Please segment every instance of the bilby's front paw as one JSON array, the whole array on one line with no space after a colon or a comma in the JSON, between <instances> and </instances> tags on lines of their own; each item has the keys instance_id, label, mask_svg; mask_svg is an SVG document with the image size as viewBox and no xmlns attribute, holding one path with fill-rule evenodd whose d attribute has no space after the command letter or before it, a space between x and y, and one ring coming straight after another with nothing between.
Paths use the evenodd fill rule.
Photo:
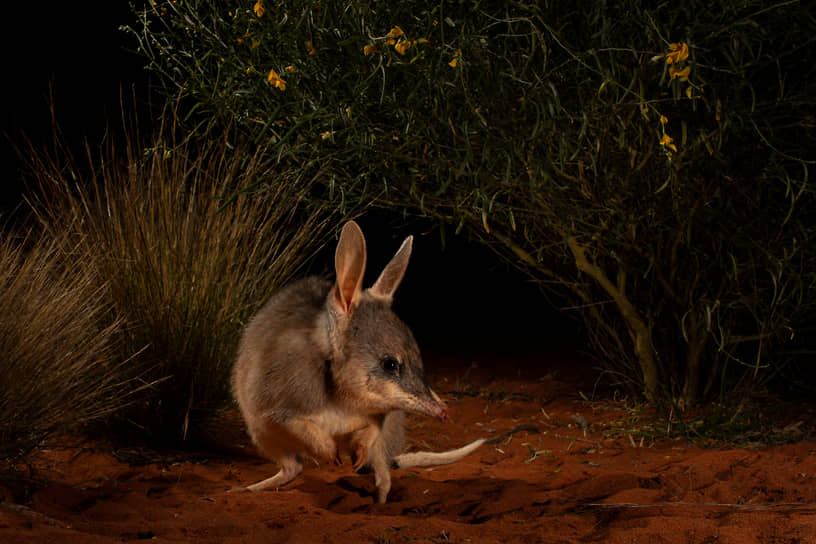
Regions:
<instances>
[{"instance_id":1,"label":"bilby's front paw","mask_svg":"<svg viewBox=\"0 0 816 544\"><path fill-rule=\"evenodd\" d=\"M318 462L325 462L337 464L342 464L342 460L339 453L337 446L334 440L327 436L325 439L312 445L313 454Z\"/></svg>"},{"instance_id":2,"label":"bilby's front paw","mask_svg":"<svg viewBox=\"0 0 816 544\"><path fill-rule=\"evenodd\" d=\"M365 444L357 443L353 445L352 453L353 461L353 470L357 472L361 471L367 464L369 459L369 455L368 448Z\"/></svg>"},{"instance_id":3,"label":"bilby's front paw","mask_svg":"<svg viewBox=\"0 0 816 544\"><path fill-rule=\"evenodd\" d=\"M352 436L351 443L353 462L353 469L357 472L361 471L370 461L371 449L380 433L380 429L378 425L374 424L369 424L355 431Z\"/></svg>"}]
</instances>

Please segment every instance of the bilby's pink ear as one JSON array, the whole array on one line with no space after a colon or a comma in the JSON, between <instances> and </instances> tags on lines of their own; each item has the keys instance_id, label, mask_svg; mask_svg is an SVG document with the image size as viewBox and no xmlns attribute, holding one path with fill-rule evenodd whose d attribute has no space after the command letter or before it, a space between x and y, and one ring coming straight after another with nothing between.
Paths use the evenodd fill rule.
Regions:
<instances>
[{"instance_id":1,"label":"bilby's pink ear","mask_svg":"<svg viewBox=\"0 0 816 544\"><path fill-rule=\"evenodd\" d=\"M363 234L359 226L353 221L349 221L343 227L335 254L336 282L333 292L334 301L340 311L347 314L359 300L366 263L366 246Z\"/></svg>"},{"instance_id":2,"label":"bilby's pink ear","mask_svg":"<svg viewBox=\"0 0 816 544\"><path fill-rule=\"evenodd\" d=\"M386 266L375 283L369 291L376 296L389 299L392 297L404 276L409 260L411 253L413 236L408 236L404 241L397 252L391 260Z\"/></svg>"}]
</instances>

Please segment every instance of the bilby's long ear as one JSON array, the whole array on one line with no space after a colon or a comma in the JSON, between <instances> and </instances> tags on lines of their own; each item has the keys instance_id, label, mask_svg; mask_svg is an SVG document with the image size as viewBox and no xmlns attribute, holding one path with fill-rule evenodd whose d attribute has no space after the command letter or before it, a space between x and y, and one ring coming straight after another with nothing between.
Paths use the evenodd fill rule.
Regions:
<instances>
[{"instance_id":1,"label":"bilby's long ear","mask_svg":"<svg viewBox=\"0 0 816 544\"><path fill-rule=\"evenodd\" d=\"M391 298L399 285L405 273L411 253L413 236L408 236L404 241L395 255L386 266L375 283L369 291L376 296L389 299Z\"/></svg>"},{"instance_id":2,"label":"bilby's long ear","mask_svg":"<svg viewBox=\"0 0 816 544\"><path fill-rule=\"evenodd\" d=\"M343 227L335 254L336 282L333 292L334 301L340 311L347 314L359 300L366 263L366 246L363 234L359 226L353 221L349 221Z\"/></svg>"}]
</instances>

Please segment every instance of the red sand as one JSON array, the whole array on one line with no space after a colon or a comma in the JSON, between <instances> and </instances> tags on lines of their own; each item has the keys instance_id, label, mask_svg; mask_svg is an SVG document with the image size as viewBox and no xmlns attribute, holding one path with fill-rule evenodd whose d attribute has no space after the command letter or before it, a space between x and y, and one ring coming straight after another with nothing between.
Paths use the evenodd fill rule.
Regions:
<instances>
[{"instance_id":1,"label":"red sand","mask_svg":"<svg viewBox=\"0 0 816 544\"><path fill-rule=\"evenodd\" d=\"M300 477L280 491L229 494L230 488L255 482L275 472L275 465L253 456L249 448L229 456L155 455L146 463L123 462L126 453L106 444L39 451L30 462L47 485L30 487L20 482L0 487L0 542L64 542L105 543L149 539L159 542L373 542L378 543L445 542L766 543L816 543L816 443L754 449L702 449L677 440L641 441L642 418L619 402L584 400L591 389L572 364L560 364L554 375L552 363L517 366L511 358L465 372L469 362L446 359L426 363L434 387L451 406L452 418L446 423L410 417L408 435L413 448L443 450L523 424L535 424L541 431L520 433L498 445L486 446L458 464L434 468L396 471L388 504L374 504L373 476L353 474L349 460L344 465L319 468L308 465Z\"/></svg>"}]
</instances>

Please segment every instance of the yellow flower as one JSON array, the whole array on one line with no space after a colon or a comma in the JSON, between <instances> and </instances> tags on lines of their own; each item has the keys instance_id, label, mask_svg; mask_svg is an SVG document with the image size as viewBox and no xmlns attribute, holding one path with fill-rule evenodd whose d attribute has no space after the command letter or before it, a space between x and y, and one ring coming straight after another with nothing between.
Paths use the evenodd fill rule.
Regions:
<instances>
[{"instance_id":1,"label":"yellow flower","mask_svg":"<svg viewBox=\"0 0 816 544\"><path fill-rule=\"evenodd\" d=\"M448 62L448 65L455 68L457 66L459 57L459 52L456 52L450 62Z\"/></svg>"},{"instance_id":2,"label":"yellow flower","mask_svg":"<svg viewBox=\"0 0 816 544\"><path fill-rule=\"evenodd\" d=\"M286 87L286 82L278 76L274 69L271 69L267 78L269 83L280 90L284 91Z\"/></svg>"},{"instance_id":3,"label":"yellow flower","mask_svg":"<svg viewBox=\"0 0 816 544\"><path fill-rule=\"evenodd\" d=\"M368 44L364 46L363 51L364 55L368 56L369 55L380 52L376 47L370 44Z\"/></svg>"},{"instance_id":4,"label":"yellow flower","mask_svg":"<svg viewBox=\"0 0 816 544\"><path fill-rule=\"evenodd\" d=\"M412 43L410 40L402 40L394 45L395 50L401 55L405 55L406 51L411 47Z\"/></svg>"},{"instance_id":5,"label":"yellow flower","mask_svg":"<svg viewBox=\"0 0 816 544\"><path fill-rule=\"evenodd\" d=\"M668 119L663 115L661 115L659 120L660 120L661 125L665 125L668 121Z\"/></svg>"},{"instance_id":6,"label":"yellow flower","mask_svg":"<svg viewBox=\"0 0 816 544\"><path fill-rule=\"evenodd\" d=\"M262 4L262 0L257 0L256 4L254 6L253 10L257 17L262 17L264 13L264 8Z\"/></svg>"},{"instance_id":7,"label":"yellow flower","mask_svg":"<svg viewBox=\"0 0 816 544\"><path fill-rule=\"evenodd\" d=\"M689 51L688 46L686 42L681 42L679 43L673 43L669 44L670 53L666 54L666 64L675 64L682 61L687 59L689 56Z\"/></svg>"},{"instance_id":8,"label":"yellow flower","mask_svg":"<svg viewBox=\"0 0 816 544\"><path fill-rule=\"evenodd\" d=\"M286 72L287 72L291 73L296 71L296 69L293 65L289 65L285 67Z\"/></svg>"},{"instance_id":9,"label":"yellow flower","mask_svg":"<svg viewBox=\"0 0 816 544\"><path fill-rule=\"evenodd\" d=\"M401 36L405 34L403 30L397 25L396 24L389 32L386 36L388 38L395 38Z\"/></svg>"},{"instance_id":10,"label":"yellow flower","mask_svg":"<svg viewBox=\"0 0 816 544\"><path fill-rule=\"evenodd\" d=\"M668 134L664 133L663 134L660 141L660 145L666 148L670 149L675 152L677 152L677 146L673 143L673 139Z\"/></svg>"},{"instance_id":11,"label":"yellow flower","mask_svg":"<svg viewBox=\"0 0 816 544\"><path fill-rule=\"evenodd\" d=\"M671 79L679 78L682 81L686 81L690 73L690 67L686 66L684 69L680 69L675 66L671 66L669 69L669 72Z\"/></svg>"},{"instance_id":12,"label":"yellow flower","mask_svg":"<svg viewBox=\"0 0 816 544\"><path fill-rule=\"evenodd\" d=\"M692 99L693 98L692 93L692 87L687 87L685 93L688 99Z\"/></svg>"},{"instance_id":13,"label":"yellow flower","mask_svg":"<svg viewBox=\"0 0 816 544\"><path fill-rule=\"evenodd\" d=\"M307 49L310 56L313 56L317 54L317 51L311 41L307 41L306 44Z\"/></svg>"},{"instance_id":14,"label":"yellow flower","mask_svg":"<svg viewBox=\"0 0 816 544\"><path fill-rule=\"evenodd\" d=\"M397 42L396 41L394 38L389 38L386 40L386 44L389 45L393 45Z\"/></svg>"}]
</instances>

